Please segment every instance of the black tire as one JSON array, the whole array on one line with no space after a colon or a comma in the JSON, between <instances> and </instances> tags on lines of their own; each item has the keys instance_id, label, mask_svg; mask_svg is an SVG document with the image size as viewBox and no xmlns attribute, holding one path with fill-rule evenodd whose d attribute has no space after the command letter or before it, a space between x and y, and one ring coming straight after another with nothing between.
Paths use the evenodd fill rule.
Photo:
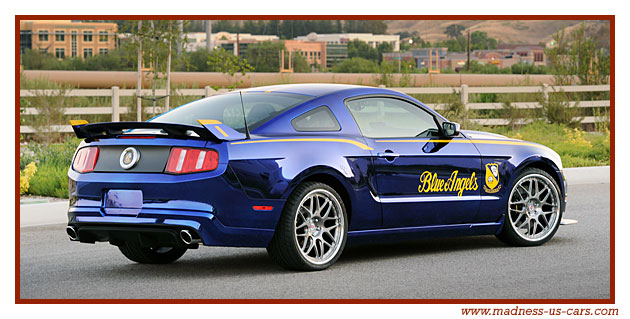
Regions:
<instances>
[{"instance_id":1,"label":"black tire","mask_svg":"<svg viewBox=\"0 0 630 319\"><path fill-rule=\"evenodd\" d=\"M166 247L153 248L141 247L137 241L127 241L122 243L118 246L123 255L134 262L145 264L165 264L173 262L180 258L187 250L186 248Z\"/></svg>"},{"instance_id":2,"label":"black tire","mask_svg":"<svg viewBox=\"0 0 630 319\"><path fill-rule=\"evenodd\" d=\"M267 248L267 253L281 266L290 270L313 271L326 269L335 263L343 252L347 239L348 220L345 206L339 194L330 186L319 182L307 182L297 187L286 203L272 239ZM298 245L298 240L296 236L296 215L301 204L307 195L311 194L315 191L325 191L334 196L341 211L338 215L342 216L340 237L336 251L331 252L327 259L322 260L321 264L313 263L303 256L301 248Z\"/></svg>"},{"instance_id":3,"label":"black tire","mask_svg":"<svg viewBox=\"0 0 630 319\"><path fill-rule=\"evenodd\" d=\"M512 224L511 216L509 208L510 198L511 197L515 187L525 178L536 176L543 176L553 185L553 189L557 192L558 200L558 205L562 205L562 199L560 189L555 179L546 172L540 169L534 168L526 168L518 175L508 195L508 203L506 209L506 214L501 232L496 237L503 242L515 246L538 246L543 244L550 240L555 234L559 227L563 212L560 206L558 209L558 214L555 220L555 224L550 232L542 238L537 240L525 239L517 232Z\"/></svg>"}]
</instances>

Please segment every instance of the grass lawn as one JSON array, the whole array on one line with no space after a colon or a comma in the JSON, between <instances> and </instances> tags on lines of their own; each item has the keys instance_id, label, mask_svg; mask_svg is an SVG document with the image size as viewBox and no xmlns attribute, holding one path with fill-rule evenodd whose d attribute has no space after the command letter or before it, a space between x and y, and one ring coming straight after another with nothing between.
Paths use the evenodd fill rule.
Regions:
<instances>
[{"instance_id":1,"label":"grass lawn","mask_svg":"<svg viewBox=\"0 0 630 319\"><path fill-rule=\"evenodd\" d=\"M571 129L564 125L552 124L541 122L537 122L512 130L506 127L495 128L490 131L510 137L538 143L549 147L557 152L561 156L564 167L578 167L610 165L610 135L608 131L604 133L598 132L586 132L579 130Z\"/></svg>"}]
</instances>

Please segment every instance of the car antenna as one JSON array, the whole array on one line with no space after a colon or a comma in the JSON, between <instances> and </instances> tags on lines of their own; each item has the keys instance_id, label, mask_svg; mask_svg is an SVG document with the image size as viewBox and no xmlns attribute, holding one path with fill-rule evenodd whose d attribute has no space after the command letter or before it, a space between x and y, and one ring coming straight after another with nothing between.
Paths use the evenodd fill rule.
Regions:
<instances>
[{"instance_id":1,"label":"car antenna","mask_svg":"<svg viewBox=\"0 0 630 319\"><path fill-rule=\"evenodd\" d=\"M243 117L245 128L246 137L247 139L251 139L249 130L247 125L245 111L243 100L242 93L240 90L239 93L241 101L242 109L243 113Z\"/></svg>"}]
</instances>

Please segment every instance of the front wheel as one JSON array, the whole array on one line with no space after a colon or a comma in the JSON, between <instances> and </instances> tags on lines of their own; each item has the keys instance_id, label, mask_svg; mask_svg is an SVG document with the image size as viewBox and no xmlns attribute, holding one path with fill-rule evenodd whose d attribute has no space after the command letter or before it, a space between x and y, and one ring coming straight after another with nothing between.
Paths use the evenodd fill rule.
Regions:
<instances>
[{"instance_id":1,"label":"front wheel","mask_svg":"<svg viewBox=\"0 0 630 319\"><path fill-rule=\"evenodd\" d=\"M134 262L148 264L165 264L173 262L180 258L186 251L186 248L166 247L142 247L138 241L126 241L118 246L123 255Z\"/></svg>"},{"instance_id":2,"label":"front wheel","mask_svg":"<svg viewBox=\"0 0 630 319\"><path fill-rule=\"evenodd\" d=\"M562 215L560 190L553 178L545 171L534 168L524 170L517 178L510 192L504 225L501 232L497 237L504 242L518 246L535 246L543 244L553 237L559 226Z\"/></svg>"},{"instance_id":3,"label":"front wheel","mask_svg":"<svg viewBox=\"0 0 630 319\"><path fill-rule=\"evenodd\" d=\"M335 190L326 184L314 182L309 182L299 186L289 199L282 214L273 238L267 249L268 253L284 268L295 270L323 270L335 263L340 256L346 244L347 232L347 216L342 199Z\"/></svg>"}]
</instances>

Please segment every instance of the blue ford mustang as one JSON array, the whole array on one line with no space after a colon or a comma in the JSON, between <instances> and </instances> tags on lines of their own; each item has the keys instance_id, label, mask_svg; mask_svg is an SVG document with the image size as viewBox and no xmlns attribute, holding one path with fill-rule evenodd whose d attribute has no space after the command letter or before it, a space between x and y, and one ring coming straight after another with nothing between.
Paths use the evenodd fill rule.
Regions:
<instances>
[{"instance_id":1,"label":"blue ford mustang","mask_svg":"<svg viewBox=\"0 0 630 319\"><path fill-rule=\"evenodd\" d=\"M84 121L72 121L75 134L84 140L78 148L68 174L70 203L67 232L71 240L89 243L105 241L117 246L128 259L141 263L170 263L201 244L212 246L265 247L272 258L286 269L319 270L331 266L340 256L347 241L407 239L430 236L495 235L504 242L518 246L541 245L550 239L558 229L566 203L566 186L560 157L553 150L541 145L483 132L460 131L458 124L450 122L412 97L387 89L347 85L301 84L253 88L202 99L182 106L146 122L88 123Z\"/></svg>"}]
</instances>

